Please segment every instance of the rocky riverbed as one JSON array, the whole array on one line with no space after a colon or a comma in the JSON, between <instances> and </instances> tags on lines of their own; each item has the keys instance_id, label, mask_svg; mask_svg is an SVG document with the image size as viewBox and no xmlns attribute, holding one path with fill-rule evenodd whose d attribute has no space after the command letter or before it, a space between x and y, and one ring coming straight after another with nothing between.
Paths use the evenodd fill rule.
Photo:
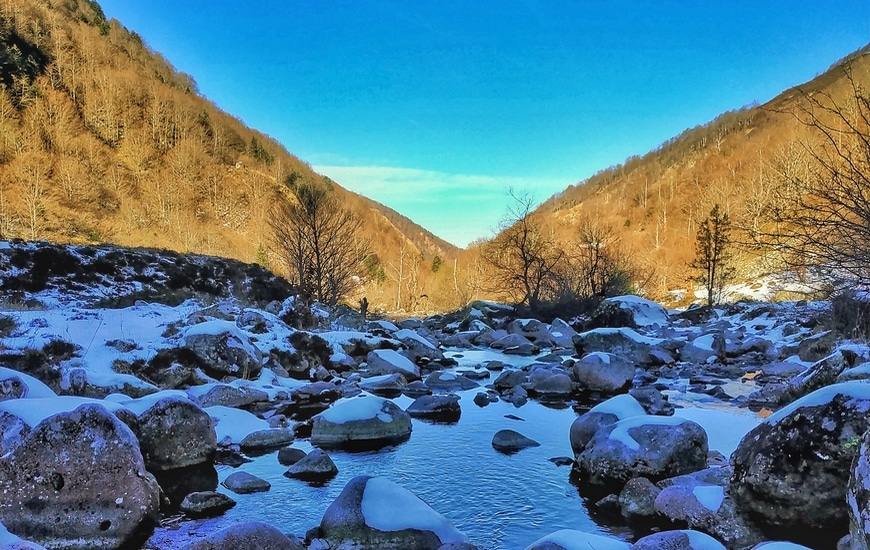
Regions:
<instances>
[{"instance_id":1,"label":"rocky riverbed","mask_svg":"<svg viewBox=\"0 0 870 550\"><path fill-rule=\"evenodd\" d=\"M635 296L609 299L591 318L549 322L517 318L511 307L479 302L453 314L422 319L366 321L347 308L328 309L301 303L286 284L256 267L213 258L98 247L60 247L44 244L0 243L3 301L0 311L0 492L0 546L60 548L374 548L762 548L867 548L867 413L870 408L870 349L823 329L827 303L743 303L673 312Z\"/></svg>"}]
</instances>

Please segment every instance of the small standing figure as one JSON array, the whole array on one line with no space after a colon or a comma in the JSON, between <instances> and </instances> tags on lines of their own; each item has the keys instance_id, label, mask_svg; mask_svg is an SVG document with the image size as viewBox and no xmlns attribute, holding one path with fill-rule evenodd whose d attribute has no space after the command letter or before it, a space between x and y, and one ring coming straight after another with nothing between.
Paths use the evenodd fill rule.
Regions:
<instances>
[{"instance_id":1,"label":"small standing figure","mask_svg":"<svg viewBox=\"0 0 870 550\"><path fill-rule=\"evenodd\" d=\"M364 320L366 319L368 306L369 304L366 297L364 297L359 301L360 307L360 312Z\"/></svg>"}]
</instances>

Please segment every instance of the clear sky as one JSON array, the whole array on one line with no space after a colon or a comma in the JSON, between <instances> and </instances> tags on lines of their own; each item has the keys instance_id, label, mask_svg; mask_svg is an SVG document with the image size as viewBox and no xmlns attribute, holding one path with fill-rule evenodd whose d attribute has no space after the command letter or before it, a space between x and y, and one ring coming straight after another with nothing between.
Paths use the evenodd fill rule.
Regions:
<instances>
[{"instance_id":1,"label":"clear sky","mask_svg":"<svg viewBox=\"0 0 870 550\"><path fill-rule=\"evenodd\" d=\"M204 95L249 125L274 137L290 151L342 185L391 207L460 247L474 239L491 236L506 208L508 188L531 192L539 201L632 155L641 155L687 128L710 121L722 112L769 100L783 90L809 80L846 55L870 42L870 0L331 0L256 0L249 2L174 0L99 0L106 14L138 33L178 69L192 75Z\"/></svg>"}]
</instances>

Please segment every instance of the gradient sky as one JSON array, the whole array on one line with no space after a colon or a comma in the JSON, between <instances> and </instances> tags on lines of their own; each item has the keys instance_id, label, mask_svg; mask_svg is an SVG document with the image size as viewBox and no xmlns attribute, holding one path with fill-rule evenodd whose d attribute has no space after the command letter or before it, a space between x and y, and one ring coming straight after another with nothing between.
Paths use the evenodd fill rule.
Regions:
<instances>
[{"instance_id":1,"label":"gradient sky","mask_svg":"<svg viewBox=\"0 0 870 550\"><path fill-rule=\"evenodd\" d=\"M785 89L806 82L843 57L870 42L870 0L609 0L603 1L461 0L256 0L249 2L174 0L99 0L107 16L138 32L151 47L196 80L202 94L245 123L279 140L287 149L344 186L394 208L445 239L461 246L476 238L491 236L506 209L508 188L531 192L539 201L632 155L641 155L689 127L708 122L721 113L755 102L766 102Z\"/></svg>"}]
</instances>

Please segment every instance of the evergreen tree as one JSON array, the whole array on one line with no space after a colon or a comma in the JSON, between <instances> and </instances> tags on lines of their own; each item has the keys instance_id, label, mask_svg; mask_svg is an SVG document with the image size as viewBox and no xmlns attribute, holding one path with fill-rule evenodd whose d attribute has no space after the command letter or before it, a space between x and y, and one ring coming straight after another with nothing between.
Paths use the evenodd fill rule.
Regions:
<instances>
[{"instance_id":1,"label":"evergreen tree","mask_svg":"<svg viewBox=\"0 0 870 550\"><path fill-rule=\"evenodd\" d=\"M701 222L696 238L696 256L689 266L699 271L697 281L704 285L707 291L707 299L708 305L713 305L721 299L722 291L725 286L734 276L735 269L731 264L734 258L731 251L732 243L730 236L731 225L728 214L722 211L717 203L713 208L707 218Z\"/></svg>"}]
</instances>

